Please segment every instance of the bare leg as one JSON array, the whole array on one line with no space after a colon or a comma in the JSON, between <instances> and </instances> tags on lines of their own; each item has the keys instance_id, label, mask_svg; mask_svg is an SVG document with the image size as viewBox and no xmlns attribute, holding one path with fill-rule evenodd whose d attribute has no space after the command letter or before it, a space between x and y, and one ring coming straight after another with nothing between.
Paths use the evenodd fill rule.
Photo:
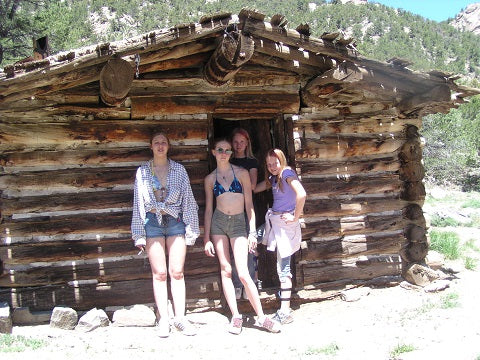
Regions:
<instances>
[{"instance_id":1,"label":"bare leg","mask_svg":"<svg viewBox=\"0 0 480 360\"><path fill-rule=\"evenodd\" d=\"M162 320L168 320L168 307L167 276L165 244L165 237L159 237L157 238L152 238L147 240L146 248L151 268L154 297L158 311Z\"/></svg>"},{"instance_id":2,"label":"bare leg","mask_svg":"<svg viewBox=\"0 0 480 360\"><path fill-rule=\"evenodd\" d=\"M230 255L229 250L228 237L223 235L212 235L212 241L215 247L216 252L219 260L221 271L221 276L224 295L233 317L238 317L239 313L236 299L235 295L235 291L232 280L232 269Z\"/></svg>"},{"instance_id":3,"label":"bare leg","mask_svg":"<svg viewBox=\"0 0 480 360\"><path fill-rule=\"evenodd\" d=\"M257 288L254 282L250 276L247 263L248 259L248 241L246 237L239 237L231 240L234 253L236 267L238 275L241 281L244 286L244 290L247 292L248 298L258 317L263 317L264 315L259 296Z\"/></svg>"},{"instance_id":4,"label":"bare leg","mask_svg":"<svg viewBox=\"0 0 480 360\"><path fill-rule=\"evenodd\" d=\"M167 238L167 246L169 257L169 272L171 283L171 290L175 316L177 317L181 317L185 315L185 304L186 294L184 274L184 267L186 252L186 245L183 236L179 235L180 236L171 236Z\"/></svg>"}]
</instances>

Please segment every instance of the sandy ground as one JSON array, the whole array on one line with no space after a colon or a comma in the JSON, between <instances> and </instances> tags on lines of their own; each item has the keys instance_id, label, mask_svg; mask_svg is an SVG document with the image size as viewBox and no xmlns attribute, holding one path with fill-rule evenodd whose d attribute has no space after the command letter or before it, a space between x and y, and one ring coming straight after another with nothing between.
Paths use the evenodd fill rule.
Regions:
<instances>
[{"instance_id":1,"label":"sandy ground","mask_svg":"<svg viewBox=\"0 0 480 360\"><path fill-rule=\"evenodd\" d=\"M437 293L427 293L422 290L408 290L400 286L377 289L368 289L358 301L346 302L339 298L301 305L294 312L295 322L283 326L280 334L271 334L253 326L253 319L249 317L241 335L231 335L225 330L229 319L220 313L213 311L201 313L189 313L188 317L197 327L199 333L191 338L175 331L166 339L158 338L155 328L124 328L112 326L97 329L89 333L52 329L49 325L14 327L13 334L44 339L48 344L40 349L18 353L1 353L1 359L22 359L26 358L45 359L108 359L132 357L144 359L173 358L177 357L196 359L392 359L392 351L400 345L409 346L416 350L399 354L396 359L480 359L480 313L478 306L480 295L480 271L465 270L460 271L447 289ZM445 308L443 304L449 296L456 297L457 306Z\"/></svg>"}]
</instances>

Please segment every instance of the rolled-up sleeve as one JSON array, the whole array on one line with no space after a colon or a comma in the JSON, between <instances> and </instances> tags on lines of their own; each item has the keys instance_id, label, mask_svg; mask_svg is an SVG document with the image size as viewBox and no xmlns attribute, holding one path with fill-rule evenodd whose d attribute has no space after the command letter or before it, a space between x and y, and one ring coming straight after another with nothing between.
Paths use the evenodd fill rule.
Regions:
<instances>
[{"instance_id":1,"label":"rolled-up sleeve","mask_svg":"<svg viewBox=\"0 0 480 360\"><path fill-rule=\"evenodd\" d=\"M182 208L183 217L182 219L186 226L185 231L185 240L187 245L194 245L196 240L200 233L199 227L198 210L198 205L194 197L193 192L191 188L190 181L187 172L183 167L183 171L182 191L183 195Z\"/></svg>"},{"instance_id":2,"label":"rolled-up sleeve","mask_svg":"<svg viewBox=\"0 0 480 360\"><path fill-rule=\"evenodd\" d=\"M145 190L145 183L143 180L141 167L137 169L135 181L134 186L134 192L133 207L131 227L132 237L134 241L135 246L146 245L146 235L144 225L145 218L146 214L145 209L145 202L143 194Z\"/></svg>"}]
</instances>

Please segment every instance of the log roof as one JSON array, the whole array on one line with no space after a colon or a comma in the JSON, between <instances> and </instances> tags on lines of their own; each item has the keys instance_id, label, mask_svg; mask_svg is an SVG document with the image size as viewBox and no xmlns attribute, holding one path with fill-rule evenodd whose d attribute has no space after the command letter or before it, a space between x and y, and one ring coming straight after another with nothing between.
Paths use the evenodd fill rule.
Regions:
<instances>
[{"instance_id":1,"label":"log roof","mask_svg":"<svg viewBox=\"0 0 480 360\"><path fill-rule=\"evenodd\" d=\"M219 87L242 87L259 84L260 79L245 78L245 74L254 74L258 67L270 69L268 80L262 71L262 86L297 86L304 106L336 109L340 116L354 104L370 104L374 107L380 107L385 103L393 104L399 116L412 116L438 112L445 112L463 102L465 97L480 93L478 89L457 85L452 74L436 71L425 73L411 71L406 67L409 63L399 58L384 62L367 59L359 54L352 39L344 39L337 33L325 33L319 38L311 37L308 25L301 24L295 29L287 29L285 17L281 15L274 16L266 23L264 15L258 12L244 9L237 15L222 13L202 17L198 23L180 24L169 29L156 30L142 35L115 42L98 44L53 55L40 60L13 64L5 67L0 77L0 113L7 117L15 113L42 108L46 111L55 112L54 106L62 102L75 103L75 97L82 97L83 103L88 96L98 95L101 70L109 60L122 58L135 69L136 78L143 77L141 84L134 78L129 96L141 96L158 86L160 81L155 73L169 71L171 80L163 77L161 86L170 81L178 92L185 91L202 94L217 91ZM210 82L204 68L224 38L240 32L252 42L253 50L250 58L241 65L243 77L235 73L223 83ZM175 71L187 71L191 71L191 77L180 82L175 80ZM59 100L57 94L68 95L70 100ZM283 75L288 75L289 80L279 80ZM97 97L92 97L91 102L99 101ZM133 117L127 111L124 116ZM150 89L145 90L146 83Z\"/></svg>"}]
</instances>

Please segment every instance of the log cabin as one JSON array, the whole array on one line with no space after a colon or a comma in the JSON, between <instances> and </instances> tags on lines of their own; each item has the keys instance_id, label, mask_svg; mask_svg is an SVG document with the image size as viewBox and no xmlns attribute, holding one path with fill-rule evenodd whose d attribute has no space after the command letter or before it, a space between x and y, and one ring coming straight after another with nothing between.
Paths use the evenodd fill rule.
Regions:
<instances>
[{"instance_id":1,"label":"log cabin","mask_svg":"<svg viewBox=\"0 0 480 360\"><path fill-rule=\"evenodd\" d=\"M0 275L0 301L7 301L12 308L27 307L34 311L46 311L60 304L80 310L153 302L150 267L146 255L138 255L130 235L134 174L140 163L150 158L149 137L152 130L164 130L172 141L171 158L182 163L188 172L203 225L203 179L215 165L208 149L214 138L227 135L237 126L249 130L256 156L262 164L267 149L274 147L282 149L299 175L308 194L303 217L302 247L294 259L295 302L321 300L354 286L395 283L410 265L423 262L428 250L427 227L422 210L424 198L421 127L423 115L448 111L480 91L455 84L456 76L438 71L416 72L408 69L409 62L397 58L384 63L360 56L352 39L344 38L337 33L324 33L319 39L311 36L308 24L289 29L284 15L274 15L268 22L259 11L244 9L239 14L219 13L202 17L198 23L183 24L115 42L98 44L7 66L0 76L0 205L1 216ZM222 307L218 261L204 255L202 234L194 246L188 249L185 270L188 308ZM259 277L263 282L262 300L265 307L276 304L275 289L278 285L274 256L260 246ZM254 195L258 226L272 200L268 193Z\"/></svg>"}]
</instances>

